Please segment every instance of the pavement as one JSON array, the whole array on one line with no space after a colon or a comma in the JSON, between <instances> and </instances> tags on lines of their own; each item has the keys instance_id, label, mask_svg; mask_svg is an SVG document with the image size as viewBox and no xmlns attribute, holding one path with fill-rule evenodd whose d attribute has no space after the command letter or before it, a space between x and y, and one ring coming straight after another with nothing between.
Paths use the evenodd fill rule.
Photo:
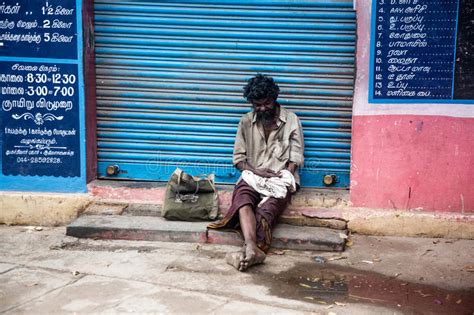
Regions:
<instances>
[{"instance_id":1,"label":"pavement","mask_svg":"<svg viewBox=\"0 0 474 315\"><path fill-rule=\"evenodd\" d=\"M421 238L383 237L352 235L345 253L273 249L263 265L257 266L244 273L237 271L225 263L225 253L239 248L234 246L194 243L79 239L65 235L66 228L11 226L2 225L0 231L0 313L12 314L89 313L109 313L228 314L468 314L474 313L474 240Z\"/></svg>"}]
</instances>

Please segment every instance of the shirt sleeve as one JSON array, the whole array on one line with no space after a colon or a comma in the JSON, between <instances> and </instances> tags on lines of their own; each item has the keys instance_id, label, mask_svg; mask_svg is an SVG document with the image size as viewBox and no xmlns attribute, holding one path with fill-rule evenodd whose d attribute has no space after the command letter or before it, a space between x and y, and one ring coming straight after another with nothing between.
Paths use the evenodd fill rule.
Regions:
<instances>
[{"instance_id":1,"label":"shirt sleeve","mask_svg":"<svg viewBox=\"0 0 474 315\"><path fill-rule=\"evenodd\" d=\"M300 168L304 165L304 143L303 130L299 119L296 115L295 127L292 131L290 137L290 156L289 161L294 163Z\"/></svg>"},{"instance_id":2,"label":"shirt sleeve","mask_svg":"<svg viewBox=\"0 0 474 315\"><path fill-rule=\"evenodd\" d=\"M236 165L241 162L247 160L246 144L245 133L244 135L243 124L243 119L241 119L239 123L239 124L235 140L233 155L233 164Z\"/></svg>"}]
</instances>

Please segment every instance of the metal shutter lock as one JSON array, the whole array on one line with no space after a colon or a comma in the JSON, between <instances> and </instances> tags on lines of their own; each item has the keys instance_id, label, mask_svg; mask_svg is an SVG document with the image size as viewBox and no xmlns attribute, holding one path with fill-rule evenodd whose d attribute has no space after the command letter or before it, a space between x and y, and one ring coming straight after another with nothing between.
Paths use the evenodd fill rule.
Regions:
<instances>
[{"instance_id":1,"label":"metal shutter lock","mask_svg":"<svg viewBox=\"0 0 474 315\"><path fill-rule=\"evenodd\" d=\"M323 177L323 183L327 186L329 186L335 184L337 181L337 176L334 174L328 174Z\"/></svg>"},{"instance_id":2,"label":"metal shutter lock","mask_svg":"<svg viewBox=\"0 0 474 315\"><path fill-rule=\"evenodd\" d=\"M107 176L114 176L118 174L120 170L119 166L117 165L109 165L108 167L107 165L106 172Z\"/></svg>"}]
</instances>

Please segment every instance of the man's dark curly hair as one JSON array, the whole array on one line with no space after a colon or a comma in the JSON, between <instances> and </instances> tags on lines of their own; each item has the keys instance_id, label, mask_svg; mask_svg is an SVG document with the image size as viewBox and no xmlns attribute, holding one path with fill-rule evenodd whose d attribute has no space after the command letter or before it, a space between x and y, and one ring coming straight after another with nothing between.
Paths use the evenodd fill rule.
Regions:
<instances>
[{"instance_id":1,"label":"man's dark curly hair","mask_svg":"<svg viewBox=\"0 0 474 315\"><path fill-rule=\"evenodd\" d=\"M244 91L243 96L250 102L257 100L269 98L276 100L279 94L279 87L274 81L272 77L266 76L262 74L258 74L250 79L249 78L247 85L243 89Z\"/></svg>"}]
</instances>

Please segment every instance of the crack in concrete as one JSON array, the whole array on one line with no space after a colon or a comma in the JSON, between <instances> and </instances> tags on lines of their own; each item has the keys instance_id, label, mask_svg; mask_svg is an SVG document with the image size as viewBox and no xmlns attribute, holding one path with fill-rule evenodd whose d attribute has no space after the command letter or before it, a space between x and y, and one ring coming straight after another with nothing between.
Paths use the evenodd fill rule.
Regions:
<instances>
[{"instance_id":1,"label":"crack in concrete","mask_svg":"<svg viewBox=\"0 0 474 315\"><path fill-rule=\"evenodd\" d=\"M228 304L232 300L226 299L225 300L223 303L219 304L212 308L210 308L209 313L212 314L219 309L224 306Z\"/></svg>"},{"instance_id":2,"label":"crack in concrete","mask_svg":"<svg viewBox=\"0 0 474 315\"><path fill-rule=\"evenodd\" d=\"M101 305L97 305L97 306L93 308L91 313L100 313L100 310L97 310L103 306ZM111 305L110 308L114 309L117 306L124 302L126 300L123 300L119 301ZM136 294L131 296L128 298L132 298L139 295L140 294Z\"/></svg>"},{"instance_id":3,"label":"crack in concrete","mask_svg":"<svg viewBox=\"0 0 474 315\"><path fill-rule=\"evenodd\" d=\"M43 293L38 296L32 298L17 305L15 305L2 311L0 311L0 313L6 313L12 311L37 300L57 290L62 290L66 287L75 283L85 277L87 275L79 275L77 278L70 281L65 284L47 291ZM33 267L39 269L44 269L49 271L51 271L47 269L49 268ZM31 269L32 269L25 265L24 267Z\"/></svg>"},{"instance_id":4,"label":"crack in concrete","mask_svg":"<svg viewBox=\"0 0 474 315\"><path fill-rule=\"evenodd\" d=\"M39 266L35 265L19 264L14 268L18 268L35 269L41 269L46 271L64 273L69 273L74 272L70 270L56 269L48 267ZM88 274L86 273L80 273L79 275L85 274L86 275ZM8 263L6 262L0 261L0 263Z\"/></svg>"},{"instance_id":5,"label":"crack in concrete","mask_svg":"<svg viewBox=\"0 0 474 315\"><path fill-rule=\"evenodd\" d=\"M203 290L184 288L167 283L155 282L143 280L138 280L115 276L104 275L96 274L87 274L92 275L99 277L107 278L116 280L129 281L140 283L148 284L156 286L161 286L183 292L187 292L198 293L203 294ZM218 298L222 297L230 299L232 297L232 301L237 301L245 303L251 303L258 304L264 306L268 306L268 304L263 302L260 300L253 298L240 295L224 296L222 295L226 293L220 291L206 290L205 293L214 296ZM271 306L289 310L294 310L297 308L291 308L286 305L277 302ZM313 304L312 307L308 307L305 311L312 311L314 306ZM300 310L302 306L298 306L298 310ZM229 303L229 299L227 302L222 305ZM279 297L275 296L273 297L280 299Z\"/></svg>"},{"instance_id":6,"label":"crack in concrete","mask_svg":"<svg viewBox=\"0 0 474 315\"><path fill-rule=\"evenodd\" d=\"M11 268L4 271L0 272L0 275L4 274L17 268L19 266L15 266ZM5 264L9 264L11 263L7 263ZM2 261L1 263L3 263Z\"/></svg>"},{"instance_id":7,"label":"crack in concrete","mask_svg":"<svg viewBox=\"0 0 474 315\"><path fill-rule=\"evenodd\" d=\"M106 275L91 273L81 273L77 278L59 287L50 290L36 297L2 311L0 313L5 313L16 309L29 303L30 303L55 291L64 289L66 287L73 284L87 276L94 276L116 280L129 281L138 283L149 284L155 286L162 286L183 292L198 293L203 294L202 290L178 287L180 286L169 285L171 283L165 283L136 279L132 279L123 277ZM237 301L245 303L252 303L264 306L268 306L268 304L257 299L245 296L232 294L232 296L222 295L226 294L220 291L206 290L205 293L216 297L231 299L233 301ZM56 269L46 267L22 264L20 264L16 267L22 267L30 269L35 269L33 268L44 270L65 273L71 272L70 270ZM273 306L287 310L301 309L302 305L292 308L278 302L274 302ZM314 309L310 306L304 311L311 311ZM172 266L173 262L167 266ZM222 305L229 303L229 299L228 301ZM279 297L275 296L274 297L279 299ZM166 268L165 270L162 272L166 272ZM297 301L303 303L303 302Z\"/></svg>"},{"instance_id":8,"label":"crack in concrete","mask_svg":"<svg viewBox=\"0 0 474 315\"><path fill-rule=\"evenodd\" d=\"M50 250L56 250L79 251L95 251L99 252L104 251L110 252L121 251L153 252L158 250L174 252L178 251L183 252L187 252L191 249L187 248L183 249L179 248L174 248L172 249L165 246L163 247L156 245L151 244L149 245L125 244L121 245L101 244L89 244L86 242L93 241L88 239L84 242L80 240L68 241L64 241L57 245L50 246ZM191 244L202 244L200 243L188 243Z\"/></svg>"}]
</instances>

